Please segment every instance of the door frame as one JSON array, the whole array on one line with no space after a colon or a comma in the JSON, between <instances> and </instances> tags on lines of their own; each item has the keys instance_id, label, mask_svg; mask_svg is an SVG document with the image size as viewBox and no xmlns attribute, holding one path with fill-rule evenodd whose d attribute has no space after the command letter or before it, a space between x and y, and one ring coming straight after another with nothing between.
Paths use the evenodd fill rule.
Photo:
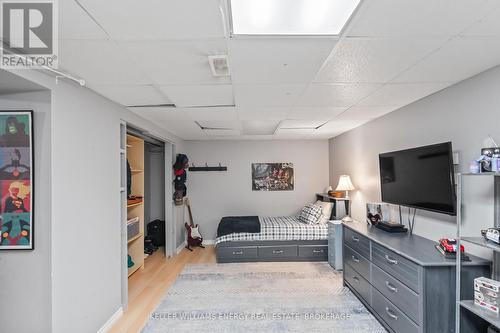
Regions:
<instances>
[{"instance_id":1,"label":"door frame","mask_svg":"<svg viewBox=\"0 0 500 333\"><path fill-rule=\"evenodd\" d=\"M144 130L132 123L122 119L119 124L120 148L119 146L120 156L119 166L120 188L120 201L119 218L121 237L120 245L121 277L121 301L123 310L127 309L128 305L128 286L127 233L126 223L127 219L127 213L126 174L126 142L127 128L131 127L143 133L143 135L157 140L163 142L165 151L165 220L166 224L165 233L166 238L165 255L165 261L176 254L176 212L173 206L172 196L173 194L173 172L168 172L175 161L176 143L160 135Z\"/></svg>"}]
</instances>

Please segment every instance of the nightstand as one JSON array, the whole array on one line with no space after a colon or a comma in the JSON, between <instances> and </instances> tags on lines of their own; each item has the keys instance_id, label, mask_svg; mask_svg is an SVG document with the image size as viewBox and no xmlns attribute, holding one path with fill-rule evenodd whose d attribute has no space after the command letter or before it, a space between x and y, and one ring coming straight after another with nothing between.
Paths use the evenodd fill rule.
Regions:
<instances>
[{"instance_id":1,"label":"nightstand","mask_svg":"<svg viewBox=\"0 0 500 333\"><path fill-rule=\"evenodd\" d=\"M343 239L342 234L343 230L342 225L342 221L328 221L328 261L332 268L338 271L343 270L343 251L342 253L343 245Z\"/></svg>"}]
</instances>

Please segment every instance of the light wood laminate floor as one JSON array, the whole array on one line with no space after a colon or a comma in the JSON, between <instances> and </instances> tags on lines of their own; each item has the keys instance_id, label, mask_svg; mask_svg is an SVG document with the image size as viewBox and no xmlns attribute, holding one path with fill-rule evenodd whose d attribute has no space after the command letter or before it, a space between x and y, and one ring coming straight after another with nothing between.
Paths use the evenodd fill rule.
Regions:
<instances>
[{"instance_id":1,"label":"light wood laminate floor","mask_svg":"<svg viewBox=\"0 0 500 333\"><path fill-rule=\"evenodd\" d=\"M183 249L179 254L172 258L166 260L163 249L159 250L145 260L145 268L134 273L129 279L129 301L128 308L115 324L109 332L112 333L133 333L140 332L141 328L146 324L150 314L159 304L165 293L174 282L186 264L195 263L216 263L215 250L213 246L208 246L204 249L200 248L195 248L193 252Z\"/></svg>"}]
</instances>

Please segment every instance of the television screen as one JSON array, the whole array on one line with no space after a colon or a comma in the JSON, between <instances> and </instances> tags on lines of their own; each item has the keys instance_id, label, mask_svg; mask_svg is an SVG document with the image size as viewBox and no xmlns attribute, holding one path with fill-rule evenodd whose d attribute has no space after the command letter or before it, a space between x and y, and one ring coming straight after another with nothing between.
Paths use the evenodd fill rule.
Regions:
<instances>
[{"instance_id":1,"label":"television screen","mask_svg":"<svg viewBox=\"0 0 500 333\"><path fill-rule=\"evenodd\" d=\"M452 147L450 142L381 154L379 156L382 199L383 202L453 215L456 215L456 202Z\"/></svg>"}]
</instances>

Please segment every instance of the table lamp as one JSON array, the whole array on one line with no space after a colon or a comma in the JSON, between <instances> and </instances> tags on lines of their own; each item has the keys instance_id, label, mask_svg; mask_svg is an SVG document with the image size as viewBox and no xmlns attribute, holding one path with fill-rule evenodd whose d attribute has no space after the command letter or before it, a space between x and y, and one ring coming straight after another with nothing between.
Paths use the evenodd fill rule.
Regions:
<instances>
[{"instance_id":1,"label":"table lamp","mask_svg":"<svg viewBox=\"0 0 500 333\"><path fill-rule=\"evenodd\" d=\"M352 218L349 216L351 211L350 207L349 191L355 190L355 188L351 181L350 176L348 175L341 175L337 186L336 191L345 191L345 200L349 200L348 204L349 210L348 208L347 216L342 219L343 222L352 222Z\"/></svg>"}]
</instances>

